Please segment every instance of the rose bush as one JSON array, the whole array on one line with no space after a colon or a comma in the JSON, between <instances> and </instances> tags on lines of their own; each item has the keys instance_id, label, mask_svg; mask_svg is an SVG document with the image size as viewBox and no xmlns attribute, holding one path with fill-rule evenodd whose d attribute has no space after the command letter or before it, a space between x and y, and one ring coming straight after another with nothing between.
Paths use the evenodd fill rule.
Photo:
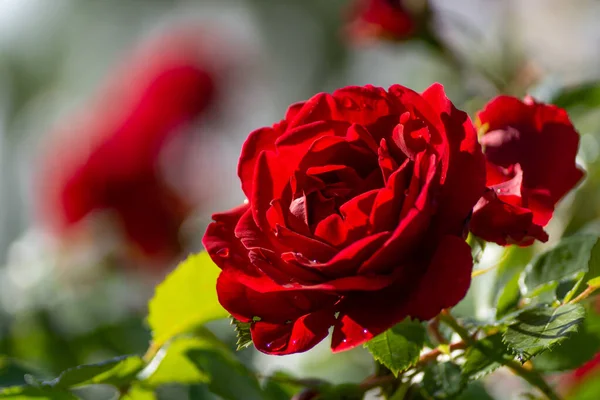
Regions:
<instances>
[{"instance_id":1,"label":"rose bush","mask_svg":"<svg viewBox=\"0 0 600 400\"><path fill-rule=\"evenodd\" d=\"M573 126L565 110L552 105L541 104L527 96L524 101L508 96L499 96L486 105L478 115L485 132L480 141L485 150L488 189L475 208L471 224L472 232L483 239L503 245L511 244L530 245L535 239L546 241L549 237L543 229L551 219L555 205L580 181L585 173L574 164L579 142L579 135Z\"/></svg>"},{"instance_id":2,"label":"rose bush","mask_svg":"<svg viewBox=\"0 0 600 400\"><path fill-rule=\"evenodd\" d=\"M485 189L484 158L473 126L468 116L454 107L438 83L420 94L397 84L386 90L372 86L343 88L331 94L318 94L305 102L292 105L281 122L252 132L244 144L238 164L238 173L248 202L232 210L214 215L202 242L221 271L217 284L218 300L238 320L251 323L252 341L260 351L272 354L286 354L306 351L325 338L333 325L332 349L340 352L365 342L407 317L428 319L461 300L469 287L472 265L470 248L464 240L470 213Z\"/></svg>"}]
</instances>

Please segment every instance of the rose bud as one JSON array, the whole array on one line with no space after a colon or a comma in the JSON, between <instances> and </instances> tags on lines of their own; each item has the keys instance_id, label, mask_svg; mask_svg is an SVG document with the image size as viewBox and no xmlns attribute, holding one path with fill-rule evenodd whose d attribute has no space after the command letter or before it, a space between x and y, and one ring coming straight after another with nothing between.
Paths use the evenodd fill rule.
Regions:
<instances>
[{"instance_id":1,"label":"rose bud","mask_svg":"<svg viewBox=\"0 0 600 400\"><path fill-rule=\"evenodd\" d=\"M524 101L508 96L499 96L488 103L478 116L486 131L480 140L485 152L487 176L486 182L487 190L475 207L470 226L471 232L484 239L501 245L516 244L527 247L536 239L544 242L548 240L548 235L543 229L550 220L557 202L576 186L584 174L575 162L579 141L579 136L564 109L536 102L529 96Z\"/></svg>"},{"instance_id":2,"label":"rose bud","mask_svg":"<svg viewBox=\"0 0 600 400\"><path fill-rule=\"evenodd\" d=\"M426 29L430 19L430 11L428 1L422 0L356 0L350 13L350 21L348 25L348 30L351 37L358 41L373 38L383 38L393 40L407 40L417 36Z\"/></svg>"},{"instance_id":3,"label":"rose bud","mask_svg":"<svg viewBox=\"0 0 600 400\"><path fill-rule=\"evenodd\" d=\"M442 309L454 306L463 298L470 284L472 264L470 248L464 238L465 227L473 207L485 189L484 160L473 124L465 113L456 109L447 98L441 85L435 84L421 94L399 85L384 89L372 86L343 88L331 94L320 93L305 102L292 105L281 122L252 132L243 146L237 171L248 202L232 210L214 215L202 242L221 271L217 284L219 302L238 320L251 323L252 340L257 349L268 354L289 354L308 350L326 337L333 325L332 350L341 351L360 345L409 316L425 320L436 316Z\"/></svg>"}]
</instances>

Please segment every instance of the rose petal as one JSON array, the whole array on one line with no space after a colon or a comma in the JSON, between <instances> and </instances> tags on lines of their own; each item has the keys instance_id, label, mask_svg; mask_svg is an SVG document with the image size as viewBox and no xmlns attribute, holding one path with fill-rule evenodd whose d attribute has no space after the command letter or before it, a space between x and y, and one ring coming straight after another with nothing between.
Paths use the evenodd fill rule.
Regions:
<instances>
[{"instance_id":1,"label":"rose petal","mask_svg":"<svg viewBox=\"0 0 600 400\"><path fill-rule=\"evenodd\" d=\"M392 173L388 180L385 188L379 190L369 218L370 224L373 232L388 231L392 231L399 224L400 214L405 197L405 191L408 186L411 179L410 174L412 173L410 166L411 161L407 158L402 165Z\"/></svg>"},{"instance_id":2,"label":"rose petal","mask_svg":"<svg viewBox=\"0 0 600 400\"><path fill-rule=\"evenodd\" d=\"M326 309L305 315L287 324L273 324L265 322L256 322L251 325L251 333L253 342L258 351L271 355L281 355L297 353L307 351L313 347L327 336L329 331L329 327L335 322L335 317L332 309Z\"/></svg>"},{"instance_id":3,"label":"rose petal","mask_svg":"<svg viewBox=\"0 0 600 400\"><path fill-rule=\"evenodd\" d=\"M436 224L438 232L461 234L466 221L473 207L485 190L485 160L478 142L475 128L467 114L456 109L446 96L442 85L434 84L423 93L423 97L440 116L444 124L448 142L450 158L446 175L441 177L443 186L438 202L439 206L436 217Z\"/></svg>"},{"instance_id":4,"label":"rose petal","mask_svg":"<svg viewBox=\"0 0 600 400\"><path fill-rule=\"evenodd\" d=\"M405 283L401 288L391 287L375 293L353 294L346 296L340 305L340 314L334 329L332 340L332 351L337 352L347 350L362 344L408 317L426 320L436 316L442 309L454 306L464 297L470 285L472 262L470 247L461 238L449 235L442 238L423 276L411 285Z\"/></svg>"},{"instance_id":5,"label":"rose petal","mask_svg":"<svg viewBox=\"0 0 600 400\"><path fill-rule=\"evenodd\" d=\"M501 245L518 244L522 246L526 246L532 244L535 238L543 242L548 241L548 234L544 232L543 227L533 223L533 213L529 209L510 204L499 199L496 193L491 188L484 195L476 205L470 223L470 228L473 233L487 241L490 241Z\"/></svg>"},{"instance_id":6,"label":"rose petal","mask_svg":"<svg viewBox=\"0 0 600 400\"><path fill-rule=\"evenodd\" d=\"M337 296L331 296L319 292L277 291L259 293L236 279L236 275L228 272L222 272L217 281L217 292L220 304L237 319L243 322L248 322L257 317L266 322L283 324L288 320L293 320L299 318L309 312L316 311L332 305L337 300Z\"/></svg>"},{"instance_id":7,"label":"rose petal","mask_svg":"<svg viewBox=\"0 0 600 400\"><path fill-rule=\"evenodd\" d=\"M247 198L251 198L253 190L253 182L254 172L259 156L262 151L271 150L275 150L275 141L285 130L285 121L280 124L276 124L272 127L267 127L256 130L250 133L243 146L238 164L238 172L242 185L242 189Z\"/></svg>"}]
</instances>

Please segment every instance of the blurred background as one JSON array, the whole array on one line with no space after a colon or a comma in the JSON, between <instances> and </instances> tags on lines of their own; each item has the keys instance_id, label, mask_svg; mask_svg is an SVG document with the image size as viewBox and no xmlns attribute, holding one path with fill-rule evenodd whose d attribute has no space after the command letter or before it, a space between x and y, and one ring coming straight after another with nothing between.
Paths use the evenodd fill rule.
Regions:
<instances>
[{"instance_id":1,"label":"blurred background","mask_svg":"<svg viewBox=\"0 0 600 400\"><path fill-rule=\"evenodd\" d=\"M201 238L212 213L238 205L244 200L236 173L237 156L250 131L280 121L288 105L342 86L372 84L385 87L398 83L421 92L433 82L442 82L452 102L472 115L495 94L532 95L542 101L554 101L567 108L582 136L579 161L589 172L578 192L563 201L549 230L551 238L584 230L600 233L600 92L593 82L600 79L600 2L593 0L503 0L407 1L412 18L408 26L378 24L364 1L344 0L108 0L100 2L69 0L0 0L0 354L21 360L50 377L66 368L123 354L145 353L150 337L145 325L146 305L155 285L187 254L201 250ZM360 349L332 356L324 342L314 352L286 357L266 357L247 349L238 354L265 374L283 368L303 376L317 376L337 382L360 381L373 369L371 358ZM479 280L462 306L484 317L494 303L486 289L495 284L493 273ZM500 399L508 384L520 385L519 381L506 377L485 383ZM482 257L482 267L496 263L504 250L490 245ZM0 386L21 383L22 373L0 375ZM230 326L216 324L214 329L232 344L236 341ZM532 251L517 254L525 264Z\"/></svg>"}]
</instances>

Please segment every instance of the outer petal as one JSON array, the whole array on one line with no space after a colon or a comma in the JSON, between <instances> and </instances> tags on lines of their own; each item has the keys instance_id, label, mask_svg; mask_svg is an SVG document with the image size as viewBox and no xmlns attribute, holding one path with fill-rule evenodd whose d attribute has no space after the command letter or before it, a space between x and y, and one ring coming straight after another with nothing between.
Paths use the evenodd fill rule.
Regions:
<instances>
[{"instance_id":1,"label":"outer petal","mask_svg":"<svg viewBox=\"0 0 600 400\"><path fill-rule=\"evenodd\" d=\"M261 128L250 133L243 146L238 164L238 175L241 181L243 191L247 198L251 198L252 194L254 170L259 156L262 151L275 150L275 140L285 131L285 121L280 124L276 124L272 127Z\"/></svg>"},{"instance_id":2,"label":"outer petal","mask_svg":"<svg viewBox=\"0 0 600 400\"><path fill-rule=\"evenodd\" d=\"M223 270L227 257L224 256L240 257L240 254L245 254L245 250L239 241L234 235L234 230L236 225L244 213L249 209L249 205L241 205L227 212L216 214L212 216L214 221L209 225L205 234L202 240L204 246L214 262Z\"/></svg>"},{"instance_id":3,"label":"outer petal","mask_svg":"<svg viewBox=\"0 0 600 400\"><path fill-rule=\"evenodd\" d=\"M517 244L524 246L531 245L536 238L543 242L548 241L548 236L541 226L534 224L533 220L534 216L531 210L501 201L493 189L490 189L481 199L475 207L473 215L470 223L470 228L473 233L487 241L493 242L500 245Z\"/></svg>"},{"instance_id":4,"label":"outer petal","mask_svg":"<svg viewBox=\"0 0 600 400\"><path fill-rule=\"evenodd\" d=\"M398 267L412 253L418 250L418 245L422 242L427 231L434 211L434 206L432 200L436 170L436 159L434 155L428 155L421 153L415 164L413 179L417 184L411 182L411 186L416 186L418 190L409 191L403 205L399 222L392 235L378 251L361 266L358 273L381 273Z\"/></svg>"},{"instance_id":5,"label":"outer petal","mask_svg":"<svg viewBox=\"0 0 600 400\"><path fill-rule=\"evenodd\" d=\"M297 353L306 351L312 348L327 336L330 328L335 322L335 318L333 309L329 308L305 315L287 324L273 324L265 322L257 322L252 324L251 329L251 333L254 345L260 351L267 354L276 355L281 355Z\"/></svg>"},{"instance_id":6,"label":"outer petal","mask_svg":"<svg viewBox=\"0 0 600 400\"><path fill-rule=\"evenodd\" d=\"M219 277L217 283L218 302L238 320L249 322L256 316L265 322L283 324L289 320L294 320L310 312L318 310L331 305L336 301L337 296L332 296L317 292L280 291L276 292L260 293L244 285L236 279L236 275L224 272Z\"/></svg>"},{"instance_id":7,"label":"outer petal","mask_svg":"<svg viewBox=\"0 0 600 400\"><path fill-rule=\"evenodd\" d=\"M445 127L446 136L449 143L449 165L443 184L443 188L438 201L439 206L435 224L438 232L445 233L461 234L467 219L473 207L485 190L486 177L485 160L479 144L474 126L467 114L455 108L446 96L442 85L434 84L424 92L423 96L440 115Z\"/></svg>"},{"instance_id":8,"label":"outer petal","mask_svg":"<svg viewBox=\"0 0 600 400\"><path fill-rule=\"evenodd\" d=\"M447 235L443 238L436 250L424 275L419 278L416 285L407 280L398 286L394 286L375 293L361 294L352 294L343 299L340 305L340 315L334 329L332 341L333 352L343 351L357 346L388 329L408 316L424 320L430 319L439 313L442 309L454 306L465 296L470 284L472 264L470 248L461 238Z\"/></svg>"},{"instance_id":9,"label":"outer petal","mask_svg":"<svg viewBox=\"0 0 600 400\"><path fill-rule=\"evenodd\" d=\"M533 122L533 111L517 98L509 96L503 95L496 97L487 104L482 111L478 112L478 116L482 124L488 124L488 132L503 129L509 126L516 128L522 125L527 125L531 126Z\"/></svg>"},{"instance_id":10,"label":"outer petal","mask_svg":"<svg viewBox=\"0 0 600 400\"><path fill-rule=\"evenodd\" d=\"M313 263L307 260L296 260L309 268L320 272L326 276L332 278L339 278L345 276L351 276L356 273L365 260L380 248L391 235L391 232L382 232L363 238L353 243L336 254L331 260L326 263Z\"/></svg>"}]
</instances>

